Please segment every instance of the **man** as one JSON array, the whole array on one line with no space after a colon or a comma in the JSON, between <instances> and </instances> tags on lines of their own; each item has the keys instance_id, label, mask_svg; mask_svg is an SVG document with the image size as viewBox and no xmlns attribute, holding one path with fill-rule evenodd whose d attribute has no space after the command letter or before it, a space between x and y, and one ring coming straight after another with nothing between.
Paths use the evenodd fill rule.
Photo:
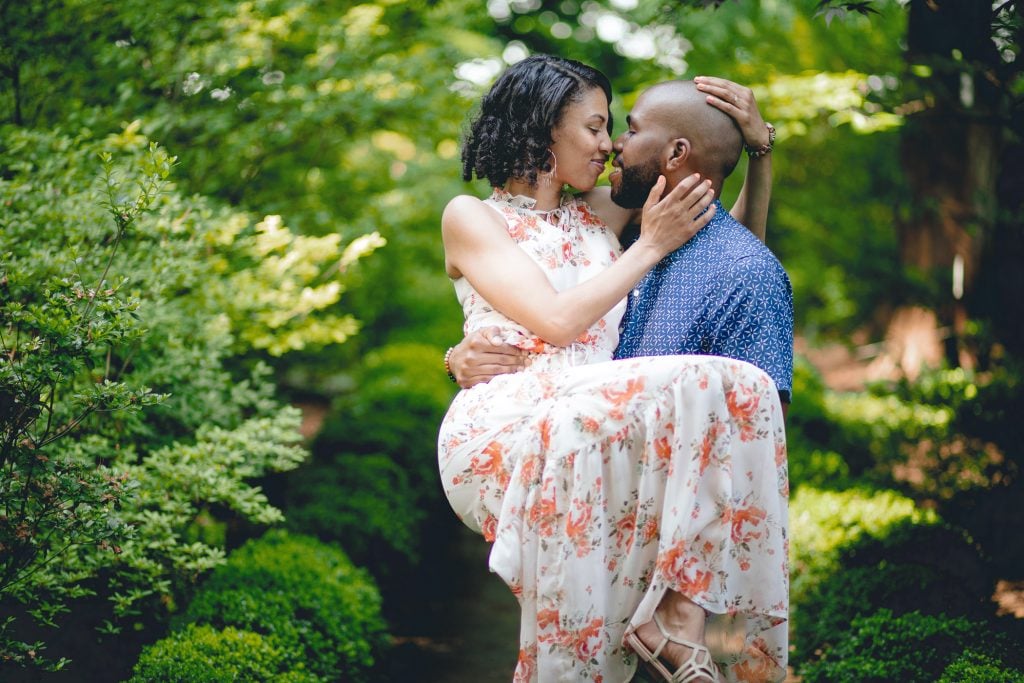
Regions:
<instances>
[{"instance_id":1,"label":"man","mask_svg":"<svg viewBox=\"0 0 1024 683\"><path fill-rule=\"evenodd\" d=\"M633 290L623 321L616 358L655 355L686 354L718 355L744 360L760 367L774 380L786 411L791 393L793 328L792 291L788 277L776 258L753 233L737 221L716 200L717 210L710 223L687 243L661 261ZM723 112L737 119L739 95L750 92L722 79L702 79L698 81L671 81L653 86L642 93L627 120L629 128L615 142L610 197L597 189L586 198L608 223L628 221L643 203L660 175L667 177L666 193L694 172L710 180L720 197L722 184L736 165L744 141L735 123L725 126ZM447 352L445 359L450 375L465 387L523 367L524 353L497 340L491 330L472 334ZM774 130L765 126L766 143L746 147L754 163L764 163L773 143Z\"/></svg>"}]
</instances>

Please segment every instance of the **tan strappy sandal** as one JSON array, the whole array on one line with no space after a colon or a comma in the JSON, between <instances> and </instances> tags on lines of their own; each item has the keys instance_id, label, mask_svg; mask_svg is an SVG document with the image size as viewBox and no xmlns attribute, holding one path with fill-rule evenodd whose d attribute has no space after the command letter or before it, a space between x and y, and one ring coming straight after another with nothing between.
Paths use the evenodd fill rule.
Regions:
<instances>
[{"instance_id":1,"label":"tan strappy sandal","mask_svg":"<svg viewBox=\"0 0 1024 683\"><path fill-rule=\"evenodd\" d=\"M647 666L669 683L702 683L719 681L719 672L707 647L671 635L665 628L655 612L653 620L663 639L653 652L647 648L634 631L626 637L626 641ZM674 672L670 672L659 657L665 646L670 643L674 643L691 649L690 655Z\"/></svg>"}]
</instances>

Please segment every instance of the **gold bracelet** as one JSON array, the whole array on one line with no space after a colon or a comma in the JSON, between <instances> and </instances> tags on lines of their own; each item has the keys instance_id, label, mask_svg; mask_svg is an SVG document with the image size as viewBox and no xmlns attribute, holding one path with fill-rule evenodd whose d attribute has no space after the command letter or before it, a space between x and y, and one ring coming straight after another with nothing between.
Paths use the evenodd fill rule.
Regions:
<instances>
[{"instance_id":1,"label":"gold bracelet","mask_svg":"<svg viewBox=\"0 0 1024 683\"><path fill-rule=\"evenodd\" d=\"M457 384L458 382L451 369L450 362L451 355L455 347L449 347L444 355L444 366L447 374L451 381Z\"/></svg>"},{"instance_id":2,"label":"gold bracelet","mask_svg":"<svg viewBox=\"0 0 1024 683\"><path fill-rule=\"evenodd\" d=\"M769 123L765 123L767 129L769 134L769 140L767 144L756 147L751 146L744 143L744 147L750 159L756 159L766 155L772 151L776 136L776 130L773 125Z\"/></svg>"}]
</instances>

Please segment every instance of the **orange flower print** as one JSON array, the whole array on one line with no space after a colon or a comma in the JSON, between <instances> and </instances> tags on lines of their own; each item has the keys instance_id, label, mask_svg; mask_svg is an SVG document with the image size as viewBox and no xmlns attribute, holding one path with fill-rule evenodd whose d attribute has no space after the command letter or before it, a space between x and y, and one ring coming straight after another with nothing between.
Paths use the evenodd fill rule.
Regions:
<instances>
[{"instance_id":1,"label":"orange flower print","mask_svg":"<svg viewBox=\"0 0 1024 683\"><path fill-rule=\"evenodd\" d=\"M522 463L519 469L519 474L518 479L521 484L529 486L535 480L540 463L540 457L536 454L532 454L521 460Z\"/></svg>"},{"instance_id":2,"label":"orange flower print","mask_svg":"<svg viewBox=\"0 0 1024 683\"><path fill-rule=\"evenodd\" d=\"M497 518L492 515L488 515L481 526L481 532L487 542L492 542L496 539L497 522Z\"/></svg>"},{"instance_id":3,"label":"orange flower print","mask_svg":"<svg viewBox=\"0 0 1024 683\"><path fill-rule=\"evenodd\" d=\"M691 597L707 592L711 584L712 572L698 569L691 571L700 561L697 557L686 554L685 542L681 540L658 556L657 567L662 576L669 582L672 589Z\"/></svg>"},{"instance_id":4,"label":"orange flower print","mask_svg":"<svg viewBox=\"0 0 1024 683\"><path fill-rule=\"evenodd\" d=\"M739 428L741 441L747 442L757 438L756 420L761 396L748 387L741 386L726 392L726 403L730 414Z\"/></svg>"},{"instance_id":5,"label":"orange flower print","mask_svg":"<svg viewBox=\"0 0 1024 683\"><path fill-rule=\"evenodd\" d=\"M537 612L537 626L539 630L545 630L553 626L556 627L559 625L560 619L559 611L555 608L545 608L547 609L542 609Z\"/></svg>"},{"instance_id":6,"label":"orange flower print","mask_svg":"<svg viewBox=\"0 0 1024 683\"><path fill-rule=\"evenodd\" d=\"M748 543L760 537L761 533L748 529L744 530L744 525L749 525L756 528L767 516L766 511L755 506L751 506L733 511L731 518L731 538L734 543Z\"/></svg>"},{"instance_id":7,"label":"orange flower print","mask_svg":"<svg viewBox=\"0 0 1024 683\"><path fill-rule=\"evenodd\" d=\"M507 229L510 236L515 242L521 242L526 239L528 234L526 221L517 221L511 220L507 222Z\"/></svg>"},{"instance_id":8,"label":"orange flower print","mask_svg":"<svg viewBox=\"0 0 1024 683\"><path fill-rule=\"evenodd\" d=\"M693 575L685 574L681 577L677 590L685 595L692 596L696 596L707 592L710 587L712 576L711 571L705 571L697 570Z\"/></svg>"},{"instance_id":9,"label":"orange flower print","mask_svg":"<svg viewBox=\"0 0 1024 683\"><path fill-rule=\"evenodd\" d=\"M733 509L730 505L724 505L719 515L719 520L723 525L727 525L731 524Z\"/></svg>"},{"instance_id":10,"label":"orange flower print","mask_svg":"<svg viewBox=\"0 0 1024 683\"><path fill-rule=\"evenodd\" d=\"M531 527L536 529L539 536L544 537L549 537L553 535L555 530L555 525L558 515L557 509L554 497L548 498L541 496L534 503L530 508L528 514L528 521Z\"/></svg>"},{"instance_id":11,"label":"orange flower print","mask_svg":"<svg viewBox=\"0 0 1024 683\"><path fill-rule=\"evenodd\" d=\"M731 669L737 680L747 683L760 683L767 681L774 680L780 672L780 666L772 657L758 647L758 645L767 646L762 639L756 639L752 647L747 648L744 659Z\"/></svg>"},{"instance_id":12,"label":"orange flower print","mask_svg":"<svg viewBox=\"0 0 1024 683\"><path fill-rule=\"evenodd\" d=\"M593 618L589 624L574 634L575 653L578 660L584 662L589 662L594 656L600 647L603 640L601 632L604 622L602 618ZM597 642L591 644L592 639Z\"/></svg>"},{"instance_id":13,"label":"orange flower print","mask_svg":"<svg viewBox=\"0 0 1024 683\"><path fill-rule=\"evenodd\" d=\"M659 469L663 466L669 465L671 461L672 449L671 445L667 436L656 439L653 443L655 452L657 459L657 468Z\"/></svg>"},{"instance_id":14,"label":"orange flower print","mask_svg":"<svg viewBox=\"0 0 1024 683\"><path fill-rule=\"evenodd\" d=\"M657 518L652 516L647 518L641 529L641 538L644 545L648 544L658 536L659 527Z\"/></svg>"},{"instance_id":15,"label":"orange flower print","mask_svg":"<svg viewBox=\"0 0 1024 683\"><path fill-rule=\"evenodd\" d=\"M573 257L572 245L570 241L566 240L562 242L562 255L563 259L567 262L571 262Z\"/></svg>"},{"instance_id":16,"label":"orange flower print","mask_svg":"<svg viewBox=\"0 0 1024 683\"><path fill-rule=\"evenodd\" d=\"M599 227L603 227L604 223L598 219L585 202L578 202L576 206L581 224L585 226Z\"/></svg>"},{"instance_id":17,"label":"orange flower print","mask_svg":"<svg viewBox=\"0 0 1024 683\"><path fill-rule=\"evenodd\" d=\"M624 388L620 389L613 387L607 387L602 390L602 394L609 402L608 416L614 419L621 420L624 416L623 409L629 402L634 397L644 389L644 377L634 377L627 380Z\"/></svg>"},{"instance_id":18,"label":"orange flower print","mask_svg":"<svg viewBox=\"0 0 1024 683\"><path fill-rule=\"evenodd\" d=\"M775 464L777 467L781 467L787 463L787 447L785 441L780 441L776 443L775 452Z\"/></svg>"},{"instance_id":19,"label":"orange flower print","mask_svg":"<svg viewBox=\"0 0 1024 683\"><path fill-rule=\"evenodd\" d=\"M526 351L534 353L545 353L548 347L547 343L538 337L529 337L517 344L518 347Z\"/></svg>"},{"instance_id":20,"label":"orange flower print","mask_svg":"<svg viewBox=\"0 0 1024 683\"><path fill-rule=\"evenodd\" d=\"M591 542L587 535L592 517L592 507L590 504L577 500L574 505L579 512L579 516L574 519L572 513L568 515L566 523L566 532L568 537L575 546L577 557L582 557L589 553L591 549Z\"/></svg>"},{"instance_id":21,"label":"orange flower print","mask_svg":"<svg viewBox=\"0 0 1024 683\"><path fill-rule=\"evenodd\" d=\"M526 683L533 679L536 667L537 651L536 644L532 644L528 647L520 649L514 676L513 683Z\"/></svg>"},{"instance_id":22,"label":"orange flower print","mask_svg":"<svg viewBox=\"0 0 1024 683\"><path fill-rule=\"evenodd\" d=\"M550 448L551 430L551 422L549 418L544 418L539 422L538 427L541 443L541 447L546 451Z\"/></svg>"},{"instance_id":23,"label":"orange flower print","mask_svg":"<svg viewBox=\"0 0 1024 683\"><path fill-rule=\"evenodd\" d=\"M702 476L710 463L716 442L725 432L725 424L721 422L713 422L705 432L703 440L698 449L699 461L699 472Z\"/></svg>"},{"instance_id":24,"label":"orange flower print","mask_svg":"<svg viewBox=\"0 0 1024 683\"><path fill-rule=\"evenodd\" d=\"M659 555L657 562L658 568L665 577L672 576L677 572L677 566L685 553L685 541L679 540L671 547Z\"/></svg>"},{"instance_id":25,"label":"orange flower print","mask_svg":"<svg viewBox=\"0 0 1024 683\"><path fill-rule=\"evenodd\" d=\"M600 430L601 424L595 418L584 416L577 419L578 428L585 433L594 434Z\"/></svg>"},{"instance_id":26,"label":"orange flower print","mask_svg":"<svg viewBox=\"0 0 1024 683\"><path fill-rule=\"evenodd\" d=\"M631 511L620 519L615 525L615 541L617 548L621 549L625 548L627 551L632 548L636 526L636 511Z\"/></svg>"},{"instance_id":27,"label":"orange flower print","mask_svg":"<svg viewBox=\"0 0 1024 683\"><path fill-rule=\"evenodd\" d=\"M474 456L470 463L470 468L473 474L485 476L495 476L501 488L506 488L509 482L510 477L508 473L502 466L502 462L505 449L501 442L491 441L484 449L480 456Z\"/></svg>"}]
</instances>

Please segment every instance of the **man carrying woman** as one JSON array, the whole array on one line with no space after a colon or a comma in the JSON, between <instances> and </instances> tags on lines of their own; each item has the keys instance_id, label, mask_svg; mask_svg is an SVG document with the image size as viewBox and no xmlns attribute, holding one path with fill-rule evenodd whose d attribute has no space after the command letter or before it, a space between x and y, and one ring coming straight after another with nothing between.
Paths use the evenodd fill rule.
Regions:
<instances>
[{"instance_id":1,"label":"man carrying woman","mask_svg":"<svg viewBox=\"0 0 1024 683\"><path fill-rule=\"evenodd\" d=\"M705 615L729 615L742 631L739 645L720 673L728 680L777 680L785 677L787 598L787 493L783 417L776 381L748 362L712 356L667 356L612 360L627 295L659 263L723 211L713 198L738 158L743 139L733 122L720 111L699 125L702 137L662 150L667 173L657 177L644 203L640 237L623 253L616 240L631 213L600 210L561 190L565 183L583 192L592 190L611 150L608 79L585 64L539 55L508 68L485 97L463 150L464 174L488 178L495 190L486 201L464 196L451 200L442 221L447 267L466 315L466 332L496 327L502 340L525 352L525 369L464 390L455 398L439 434L439 464L446 495L460 519L493 542L490 565L517 595L522 613L517 681L627 681L640 654L668 681L713 681L720 675L705 644ZM624 169L611 178L618 195L627 179ZM630 143L617 142L622 160Z\"/></svg>"}]
</instances>

